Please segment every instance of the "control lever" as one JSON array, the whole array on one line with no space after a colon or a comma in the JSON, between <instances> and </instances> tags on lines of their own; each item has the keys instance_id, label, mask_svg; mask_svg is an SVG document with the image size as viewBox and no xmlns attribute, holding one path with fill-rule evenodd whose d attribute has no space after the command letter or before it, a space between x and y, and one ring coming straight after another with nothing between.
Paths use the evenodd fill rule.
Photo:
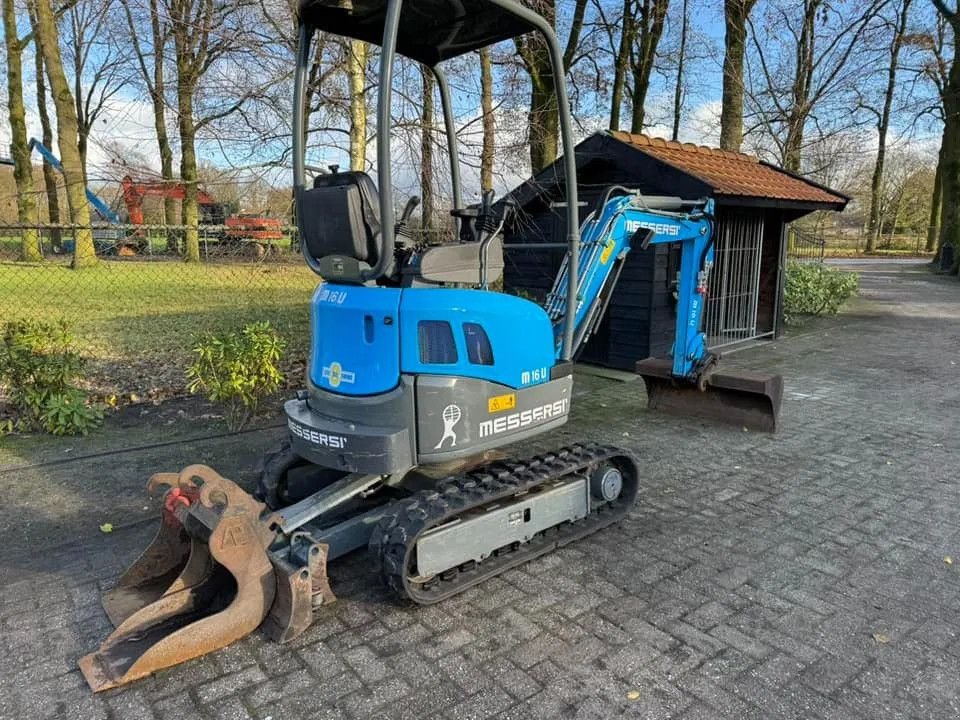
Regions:
<instances>
[{"instance_id":1,"label":"control lever","mask_svg":"<svg viewBox=\"0 0 960 720\"><path fill-rule=\"evenodd\" d=\"M405 225L409 219L409 218L412 213L421 202L420 198L417 196L411 196L407 202L400 216L398 224Z\"/></svg>"},{"instance_id":2,"label":"control lever","mask_svg":"<svg viewBox=\"0 0 960 720\"><path fill-rule=\"evenodd\" d=\"M411 239L407 231L407 225L410 217L413 212L420 203L420 198L417 196L411 196L404 207L399 218L395 224L395 247L398 249L405 249L411 245Z\"/></svg>"}]
</instances>

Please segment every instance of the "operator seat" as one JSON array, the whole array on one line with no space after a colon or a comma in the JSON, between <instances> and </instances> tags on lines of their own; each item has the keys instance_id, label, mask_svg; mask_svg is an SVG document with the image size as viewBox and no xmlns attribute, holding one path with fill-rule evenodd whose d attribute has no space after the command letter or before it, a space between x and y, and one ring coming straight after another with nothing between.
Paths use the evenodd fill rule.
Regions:
<instances>
[{"instance_id":1,"label":"operator seat","mask_svg":"<svg viewBox=\"0 0 960 720\"><path fill-rule=\"evenodd\" d=\"M368 174L360 171L349 171L315 176L313 188L304 192L301 206L300 229L305 249L321 264L323 276L343 282L360 282L360 271L377 266L381 252L381 227L378 190Z\"/></svg>"}]
</instances>

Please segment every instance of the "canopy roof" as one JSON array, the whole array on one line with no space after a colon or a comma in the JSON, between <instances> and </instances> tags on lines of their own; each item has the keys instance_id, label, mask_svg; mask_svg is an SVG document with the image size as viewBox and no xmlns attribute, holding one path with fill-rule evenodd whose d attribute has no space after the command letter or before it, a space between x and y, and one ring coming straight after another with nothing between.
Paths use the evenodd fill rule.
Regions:
<instances>
[{"instance_id":1,"label":"canopy roof","mask_svg":"<svg viewBox=\"0 0 960 720\"><path fill-rule=\"evenodd\" d=\"M431 66L445 60L532 31L535 27L522 16L529 10L514 2L516 10L504 8L489 0L404 0L397 38L397 53ZM382 41L388 0L300 0L300 22L323 31L380 45Z\"/></svg>"}]
</instances>

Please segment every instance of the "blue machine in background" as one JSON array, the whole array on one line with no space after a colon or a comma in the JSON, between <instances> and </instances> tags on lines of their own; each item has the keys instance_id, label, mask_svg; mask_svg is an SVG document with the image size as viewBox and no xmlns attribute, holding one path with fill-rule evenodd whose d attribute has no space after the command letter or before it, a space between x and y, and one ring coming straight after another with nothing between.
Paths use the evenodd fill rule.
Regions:
<instances>
[{"instance_id":1,"label":"blue machine in background","mask_svg":"<svg viewBox=\"0 0 960 720\"><path fill-rule=\"evenodd\" d=\"M92 207L105 220L113 224L120 224L122 221L119 215L111 209L109 205L100 198L88 187L85 190L85 194ZM63 167L60 161L52 151L35 138L31 138L29 142L29 146L31 150L35 150L43 157L44 161L48 163L62 174L63 172Z\"/></svg>"}]
</instances>

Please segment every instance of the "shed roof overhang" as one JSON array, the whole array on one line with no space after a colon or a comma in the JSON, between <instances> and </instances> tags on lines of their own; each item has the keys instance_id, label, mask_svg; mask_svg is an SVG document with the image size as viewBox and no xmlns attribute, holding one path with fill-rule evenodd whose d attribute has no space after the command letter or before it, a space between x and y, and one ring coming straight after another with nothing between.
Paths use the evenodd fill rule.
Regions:
<instances>
[{"instance_id":1,"label":"shed roof overhang","mask_svg":"<svg viewBox=\"0 0 960 720\"><path fill-rule=\"evenodd\" d=\"M813 181L747 155L616 132L599 132L585 139L577 147L577 170L581 171L600 156L619 161L620 167L629 166L636 155L689 177L704 196L712 196L719 207L745 207L785 210L795 218L817 210L842 211L850 200L847 196ZM561 163L554 163L514 190L512 194L522 207L538 197L548 197L564 180ZM674 189L658 188L659 193L674 194Z\"/></svg>"},{"instance_id":2,"label":"shed roof overhang","mask_svg":"<svg viewBox=\"0 0 960 720\"><path fill-rule=\"evenodd\" d=\"M529 10L509 0L419 0L403 4L397 36L397 53L431 66L443 61L536 30L535 26L524 16ZM378 45L382 42L388 4L387 0L300 0L300 22L316 29Z\"/></svg>"}]
</instances>

